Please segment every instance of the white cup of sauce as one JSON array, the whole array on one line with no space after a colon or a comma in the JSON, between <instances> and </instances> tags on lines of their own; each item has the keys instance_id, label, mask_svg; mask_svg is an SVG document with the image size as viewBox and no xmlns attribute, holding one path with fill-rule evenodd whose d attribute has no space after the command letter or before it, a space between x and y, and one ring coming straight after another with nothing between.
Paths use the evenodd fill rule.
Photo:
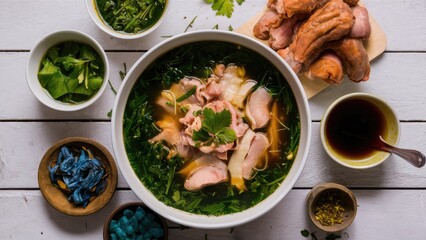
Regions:
<instances>
[{"instance_id":1,"label":"white cup of sauce","mask_svg":"<svg viewBox=\"0 0 426 240\"><path fill-rule=\"evenodd\" d=\"M386 142L394 146L398 145L400 134L400 124L395 112L385 101L375 96L364 93L352 93L341 97L334 101L327 109L321 121L320 135L323 146L330 157L341 165L351 168L360 169L370 168L378 165L384 162L390 155L390 153L378 150L373 147L372 141L380 135Z\"/></svg>"}]
</instances>

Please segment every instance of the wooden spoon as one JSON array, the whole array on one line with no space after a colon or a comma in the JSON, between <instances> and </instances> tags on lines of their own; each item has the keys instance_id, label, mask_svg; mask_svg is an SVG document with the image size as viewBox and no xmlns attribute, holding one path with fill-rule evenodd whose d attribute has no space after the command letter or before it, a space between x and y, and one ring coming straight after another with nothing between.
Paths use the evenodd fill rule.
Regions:
<instances>
[{"instance_id":1,"label":"wooden spoon","mask_svg":"<svg viewBox=\"0 0 426 240\"><path fill-rule=\"evenodd\" d=\"M425 155L420 152L416 150L399 148L389 144L381 137L383 136L378 136L371 140L351 131L344 131L342 132L348 136L353 137L354 137L358 139L369 143L373 147L379 150L384 151L395 154L402 158L414 166L419 168L425 165L426 159Z\"/></svg>"},{"instance_id":2,"label":"wooden spoon","mask_svg":"<svg viewBox=\"0 0 426 240\"><path fill-rule=\"evenodd\" d=\"M404 159L408 162L414 166L419 168L425 165L426 160L425 155L420 152L416 150L399 148L391 145L386 142L380 135L378 139L378 140L372 142L373 146L378 149L384 151L389 152L395 154Z\"/></svg>"}]
</instances>

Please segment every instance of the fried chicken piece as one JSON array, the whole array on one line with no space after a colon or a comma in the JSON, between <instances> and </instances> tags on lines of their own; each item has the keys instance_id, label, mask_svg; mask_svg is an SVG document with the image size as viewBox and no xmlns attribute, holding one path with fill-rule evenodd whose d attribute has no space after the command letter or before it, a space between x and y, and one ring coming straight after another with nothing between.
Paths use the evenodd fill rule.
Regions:
<instances>
[{"instance_id":1,"label":"fried chicken piece","mask_svg":"<svg viewBox=\"0 0 426 240\"><path fill-rule=\"evenodd\" d=\"M269 10L264 13L264 14L254 26L253 28L253 32L254 36L258 38L263 40L267 40L270 36L270 29L279 27L283 19L281 18L275 10Z\"/></svg>"},{"instance_id":2,"label":"fried chicken piece","mask_svg":"<svg viewBox=\"0 0 426 240\"><path fill-rule=\"evenodd\" d=\"M359 1L360 0L344 0L344 2L348 4L350 6L356 6Z\"/></svg>"},{"instance_id":3,"label":"fried chicken piece","mask_svg":"<svg viewBox=\"0 0 426 240\"><path fill-rule=\"evenodd\" d=\"M276 10L279 15L283 18L289 18L297 14L306 14L310 13L316 9L321 7L329 1L330 0L268 0L268 5L267 3L268 8Z\"/></svg>"},{"instance_id":4,"label":"fried chicken piece","mask_svg":"<svg viewBox=\"0 0 426 240\"><path fill-rule=\"evenodd\" d=\"M354 38L368 39L370 37L371 31L371 23L370 25L368 10L364 7L360 6L356 6L352 8L353 15L355 16L355 22L349 34L349 37Z\"/></svg>"},{"instance_id":5,"label":"fried chicken piece","mask_svg":"<svg viewBox=\"0 0 426 240\"><path fill-rule=\"evenodd\" d=\"M312 12L316 9L320 8L326 4L330 0L268 0L267 6L271 9L275 10L279 13L282 18L289 18L296 14L308 14ZM342 0L350 6L356 6L359 0Z\"/></svg>"},{"instance_id":6,"label":"fried chicken piece","mask_svg":"<svg viewBox=\"0 0 426 240\"><path fill-rule=\"evenodd\" d=\"M330 84L337 85L341 83L344 75L343 71L342 62L334 52L330 51L326 51L321 54L319 58L314 61L309 67L308 71L304 73L307 78L313 80L322 80Z\"/></svg>"},{"instance_id":7,"label":"fried chicken piece","mask_svg":"<svg viewBox=\"0 0 426 240\"><path fill-rule=\"evenodd\" d=\"M304 72L308 67L318 56L322 52L323 46L326 42L339 39L348 34L354 23L354 18L351 10L348 5L340 0L331 0L323 7L319 9L309 17L307 21L301 26L288 48L278 51L278 54L285 59L296 73Z\"/></svg>"},{"instance_id":8,"label":"fried chicken piece","mask_svg":"<svg viewBox=\"0 0 426 240\"><path fill-rule=\"evenodd\" d=\"M343 65L344 70L348 76L349 79L355 82L367 81L369 79L370 71L370 65L368 56L366 51L363 45L362 40L358 39L350 38L344 38L339 40L331 42L327 44L326 48L333 50L341 60Z\"/></svg>"}]
</instances>

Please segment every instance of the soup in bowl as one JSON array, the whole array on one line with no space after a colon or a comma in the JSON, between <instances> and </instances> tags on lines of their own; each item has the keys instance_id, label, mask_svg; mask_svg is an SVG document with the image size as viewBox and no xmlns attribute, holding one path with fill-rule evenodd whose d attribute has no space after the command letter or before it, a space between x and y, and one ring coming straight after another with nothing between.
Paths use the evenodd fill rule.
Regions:
<instances>
[{"instance_id":1,"label":"soup in bowl","mask_svg":"<svg viewBox=\"0 0 426 240\"><path fill-rule=\"evenodd\" d=\"M119 91L113 108L112 127L113 146L119 168L130 187L141 200L152 209L169 220L188 226L202 228L220 228L239 225L257 218L275 206L292 188L304 166L309 148L311 130L309 109L306 96L296 75L278 55L257 41L236 33L210 30L187 33L172 38L159 44L141 57L129 71Z\"/></svg>"}]
</instances>

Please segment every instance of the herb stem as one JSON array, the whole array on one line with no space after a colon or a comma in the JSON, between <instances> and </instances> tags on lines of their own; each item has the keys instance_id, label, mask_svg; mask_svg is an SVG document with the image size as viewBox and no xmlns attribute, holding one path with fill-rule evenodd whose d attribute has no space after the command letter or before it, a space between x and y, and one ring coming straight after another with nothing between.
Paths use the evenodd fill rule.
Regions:
<instances>
[{"instance_id":1,"label":"herb stem","mask_svg":"<svg viewBox=\"0 0 426 240\"><path fill-rule=\"evenodd\" d=\"M189 28L192 28L192 25L195 21L197 17L198 16L195 16L190 23L189 23L184 32L187 32Z\"/></svg>"},{"instance_id":2,"label":"herb stem","mask_svg":"<svg viewBox=\"0 0 426 240\"><path fill-rule=\"evenodd\" d=\"M109 83L111 89L116 96L117 92L113 86L110 80L108 80L108 84Z\"/></svg>"}]
</instances>

